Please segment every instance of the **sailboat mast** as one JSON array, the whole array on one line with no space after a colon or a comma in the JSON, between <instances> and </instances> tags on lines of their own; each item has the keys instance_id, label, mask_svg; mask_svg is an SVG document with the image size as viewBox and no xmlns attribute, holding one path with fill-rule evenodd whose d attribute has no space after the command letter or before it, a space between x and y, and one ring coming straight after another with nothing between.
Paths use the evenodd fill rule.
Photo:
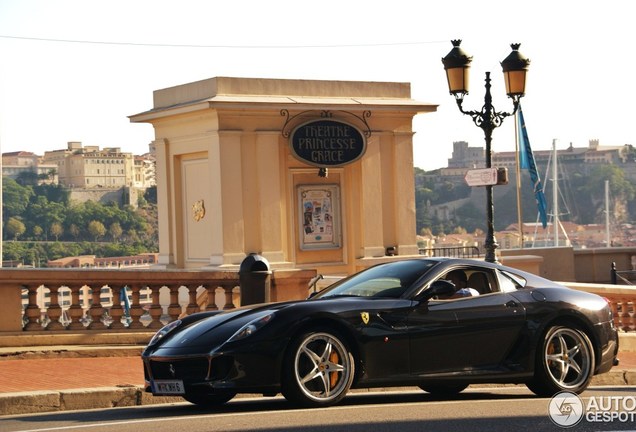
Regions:
<instances>
[{"instance_id":1,"label":"sailboat mast","mask_svg":"<svg viewBox=\"0 0 636 432\"><path fill-rule=\"evenodd\" d=\"M553 189L553 216L554 244L555 248L559 246L559 229L558 231L559 223L558 196L558 181L557 160L556 139L553 139L553 163L552 167Z\"/></svg>"},{"instance_id":2,"label":"sailboat mast","mask_svg":"<svg viewBox=\"0 0 636 432\"><path fill-rule=\"evenodd\" d=\"M606 247L610 248L610 223L609 200L609 180L605 180L605 205L606 227Z\"/></svg>"}]
</instances>

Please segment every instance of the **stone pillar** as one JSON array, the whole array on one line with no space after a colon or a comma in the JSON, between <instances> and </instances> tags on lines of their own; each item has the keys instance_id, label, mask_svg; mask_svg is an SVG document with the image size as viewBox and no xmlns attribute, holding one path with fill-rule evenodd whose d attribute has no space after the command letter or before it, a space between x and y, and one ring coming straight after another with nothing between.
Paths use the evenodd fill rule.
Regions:
<instances>
[{"instance_id":1,"label":"stone pillar","mask_svg":"<svg viewBox=\"0 0 636 432\"><path fill-rule=\"evenodd\" d=\"M419 254L416 239L417 233L413 231L416 226L416 214L414 182L412 132L398 133L395 134L394 143L394 167L393 171L394 179L394 191L392 192L394 197L399 197L399 202L394 207L396 225L395 231L397 251L398 255L415 255Z\"/></svg>"},{"instance_id":2,"label":"stone pillar","mask_svg":"<svg viewBox=\"0 0 636 432\"><path fill-rule=\"evenodd\" d=\"M242 157L244 153L242 149L242 131L220 131L219 135L220 143L218 163L218 171L220 175L215 177L221 189L217 191L221 212L221 223L214 234L212 255L210 259L210 265L226 265L230 264L239 265L244 258L245 229L243 217L244 206ZM216 166L211 166L212 170Z\"/></svg>"},{"instance_id":3,"label":"stone pillar","mask_svg":"<svg viewBox=\"0 0 636 432\"><path fill-rule=\"evenodd\" d=\"M364 220L359 221L362 228L362 240L360 255L365 258L376 257L385 255L385 250L383 242L383 211L381 190L382 192L381 160L379 136L374 135L369 138L365 155L361 162L362 168L360 185L361 195L361 207L363 210Z\"/></svg>"},{"instance_id":4,"label":"stone pillar","mask_svg":"<svg viewBox=\"0 0 636 432\"><path fill-rule=\"evenodd\" d=\"M174 259L174 237L171 233L174 228L174 213L173 202L169 197L169 186L173 184L174 180L171 175L171 158L168 141L164 139L158 139L153 142L156 150L156 160L155 175L157 179L162 179L162 181L157 181L157 205L161 210L159 213L160 218L158 226L158 233L160 250L158 260L156 267L166 268L175 266Z\"/></svg>"},{"instance_id":5,"label":"stone pillar","mask_svg":"<svg viewBox=\"0 0 636 432\"><path fill-rule=\"evenodd\" d=\"M285 200L281 183L281 171L279 142L280 132L258 132L256 136L256 154L257 164L256 181L258 185L258 197L260 210L258 214L260 218L261 247L260 252L269 262L278 263L286 261L283 250L283 234L287 228L283 223L283 204Z\"/></svg>"}]
</instances>

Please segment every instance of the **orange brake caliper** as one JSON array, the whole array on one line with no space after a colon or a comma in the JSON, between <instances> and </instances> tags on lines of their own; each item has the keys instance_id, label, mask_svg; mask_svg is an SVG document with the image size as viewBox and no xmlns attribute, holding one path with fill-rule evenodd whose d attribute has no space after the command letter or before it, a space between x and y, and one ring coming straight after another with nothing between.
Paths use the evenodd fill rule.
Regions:
<instances>
[{"instance_id":1,"label":"orange brake caliper","mask_svg":"<svg viewBox=\"0 0 636 432\"><path fill-rule=\"evenodd\" d=\"M338 381L338 372L330 372L330 388L334 388L336 385ZM333 351L330 355L329 358L330 362L334 364L338 364L339 360L339 357L337 352Z\"/></svg>"}]
</instances>

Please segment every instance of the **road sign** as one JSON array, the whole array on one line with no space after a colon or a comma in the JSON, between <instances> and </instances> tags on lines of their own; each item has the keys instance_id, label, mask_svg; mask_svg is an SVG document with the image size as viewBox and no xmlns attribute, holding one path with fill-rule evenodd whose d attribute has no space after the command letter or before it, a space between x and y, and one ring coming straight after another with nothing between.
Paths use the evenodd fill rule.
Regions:
<instances>
[{"instance_id":1,"label":"road sign","mask_svg":"<svg viewBox=\"0 0 636 432\"><path fill-rule=\"evenodd\" d=\"M470 186L480 186L497 185L497 168L486 168L484 169L475 169L467 171L465 178L466 183Z\"/></svg>"}]
</instances>

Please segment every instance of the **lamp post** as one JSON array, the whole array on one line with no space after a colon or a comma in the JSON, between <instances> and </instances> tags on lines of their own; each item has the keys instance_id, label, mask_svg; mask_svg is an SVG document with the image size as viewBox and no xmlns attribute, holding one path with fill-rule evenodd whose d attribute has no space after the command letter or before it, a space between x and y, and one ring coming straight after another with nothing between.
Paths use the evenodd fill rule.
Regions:
<instances>
[{"instance_id":1,"label":"lamp post","mask_svg":"<svg viewBox=\"0 0 636 432\"><path fill-rule=\"evenodd\" d=\"M511 44L512 52L501 63L504 74L507 95L513 100L513 111L509 113L496 111L492 104L490 72L486 72L484 105L480 111L467 111L463 109L463 100L468 91L469 70L472 57L467 55L460 46L462 40L452 40L453 48L442 60L446 72L450 94L454 96L458 107L461 113L472 117L473 123L484 131L486 148L486 168L492 168L492 152L491 147L493 130L501 125L505 118L515 114L519 106L520 98L525 95L526 74L530 61L518 52L519 44ZM495 251L498 246L494 233L494 218L493 185L486 185L487 203L487 236L485 242L486 255L484 261L497 263Z\"/></svg>"}]
</instances>

